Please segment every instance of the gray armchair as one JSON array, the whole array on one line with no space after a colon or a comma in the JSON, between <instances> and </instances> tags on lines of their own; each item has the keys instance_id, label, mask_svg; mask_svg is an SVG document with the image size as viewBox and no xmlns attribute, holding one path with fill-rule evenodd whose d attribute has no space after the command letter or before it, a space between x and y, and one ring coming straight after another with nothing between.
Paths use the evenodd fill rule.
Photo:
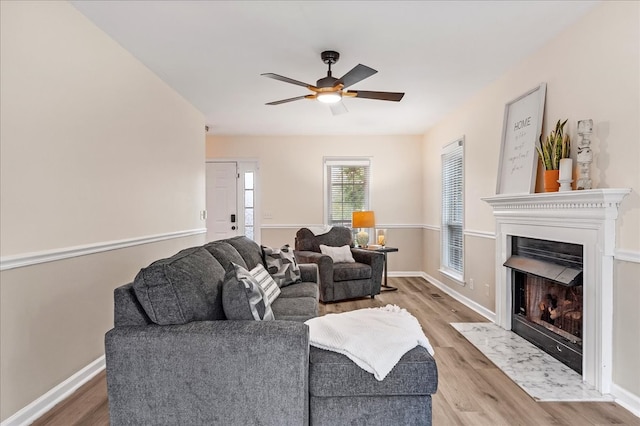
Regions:
<instances>
[{"instance_id":1,"label":"gray armchair","mask_svg":"<svg viewBox=\"0 0 640 426\"><path fill-rule=\"evenodd\" d=\"M328 233L317 235L307 228L302 228L296 233L295 246L295 255L298 263L313 263L318 265L319 277L319 300L324 303L363 297L369 297L373 298L380 293L384 258L383 254L370 250L353 248L351 229L343 227L333 227ZM339 247L346 245L350 246L355 263L334 263L331 257L321 253L320 245Z\"/></svg>"}]
</instances>

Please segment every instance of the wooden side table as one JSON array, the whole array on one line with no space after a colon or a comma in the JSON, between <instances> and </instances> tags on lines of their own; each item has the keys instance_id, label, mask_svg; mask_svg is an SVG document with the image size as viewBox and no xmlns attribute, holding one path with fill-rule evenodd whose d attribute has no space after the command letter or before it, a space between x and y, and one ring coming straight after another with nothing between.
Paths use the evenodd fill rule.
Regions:
<instances>
[{"instance_id":1,"label":"wooden side table","mask_svg":"<svg viewBox=\"0 0 640 426\"><path fill-rule=\"evenodd\" d=\"M383 253L384 257L384 282L381 286L381 291L397 291L398 288L390 286L387 283L388 274L387 269L387 253L398 252L399 250L398 248L390 247L385 246L385 247L376 248L371 250L378 252Z\"/></svg>"}]
</instances>

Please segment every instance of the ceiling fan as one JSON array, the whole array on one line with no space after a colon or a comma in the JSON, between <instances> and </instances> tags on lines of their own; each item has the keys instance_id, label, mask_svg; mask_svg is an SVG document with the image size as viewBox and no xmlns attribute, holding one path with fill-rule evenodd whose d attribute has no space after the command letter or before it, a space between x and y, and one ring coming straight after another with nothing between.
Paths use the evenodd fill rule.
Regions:
<instances>
[{"instance_id":1,"label":"ceiling fan","mask_svg":"<svg viewBox=\"0 0 640 426\"><path fill-rule=\"evenodd\" d=\"M352 69L339 79L332 76L331 70L331 66L337 62L340 56L338 52L332 51L325 51L321 53L321 58L324 63L328 65L328 69L327 76L317 80L316 86L299 81L273 73L264 73L260 75L288 83L305 87L314 93L306 95L266 103L266 105L277 105L303 99L310 99L329 104L332 112L335 115L341 114L347 112L346 106L341 102L343 98L349 97L391 101L399 102L403 97L405 93L391 92L344 90L348 87L377 73L377 71L365 65L359 64Z\"/></svg>"}]
</instances>

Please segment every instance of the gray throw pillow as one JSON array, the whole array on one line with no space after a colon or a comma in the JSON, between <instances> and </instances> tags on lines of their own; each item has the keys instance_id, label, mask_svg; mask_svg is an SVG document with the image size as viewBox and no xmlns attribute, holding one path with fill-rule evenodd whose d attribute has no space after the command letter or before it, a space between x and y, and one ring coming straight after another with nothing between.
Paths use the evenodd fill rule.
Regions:
<instances>
[{"instance_id":1,"label":"gray throw pillow","mask_svg":"<svg viewBox=\"0 0 640 426\"><path fill-rule=\"evenodd\" d=\"M268 299L264 291L254 277L243 267L232 262L227 268L223 285L222 298L224 312L228 320L275 320Z\"/></svg>"},{"instance_id":2,"label":"gray throw pillow","mask_svg":"<svg viewBox=\"0 0 640 426\"><path fill-rule=\"evenodd\" d=\"M288 244L278 249L262 246L264 261L268 271L276 282L280 288L287 286L294 283L301 282L301 274L300 269L296 261L293 251Z\"/></svg>"}]
</instances>

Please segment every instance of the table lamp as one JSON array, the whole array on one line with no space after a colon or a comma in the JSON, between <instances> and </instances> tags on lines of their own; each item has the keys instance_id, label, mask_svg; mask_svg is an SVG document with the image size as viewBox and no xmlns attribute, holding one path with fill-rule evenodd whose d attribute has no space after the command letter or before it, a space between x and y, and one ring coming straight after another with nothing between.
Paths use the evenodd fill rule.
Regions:
<instances>
[{"instance_id":1,"label":"table lamp","mask_svg":"<svg viewBox=\"0 0 640 426\"><path fill-rule=\"evenodd\" d=\"M369 235L363 228L375 228L375 219L373 211L354 211L352 214L352 226L355 228L360 228L360 230L356 235L356 241L360 247L367 247L369 240Z\"/></svg>"}]
</instances>

